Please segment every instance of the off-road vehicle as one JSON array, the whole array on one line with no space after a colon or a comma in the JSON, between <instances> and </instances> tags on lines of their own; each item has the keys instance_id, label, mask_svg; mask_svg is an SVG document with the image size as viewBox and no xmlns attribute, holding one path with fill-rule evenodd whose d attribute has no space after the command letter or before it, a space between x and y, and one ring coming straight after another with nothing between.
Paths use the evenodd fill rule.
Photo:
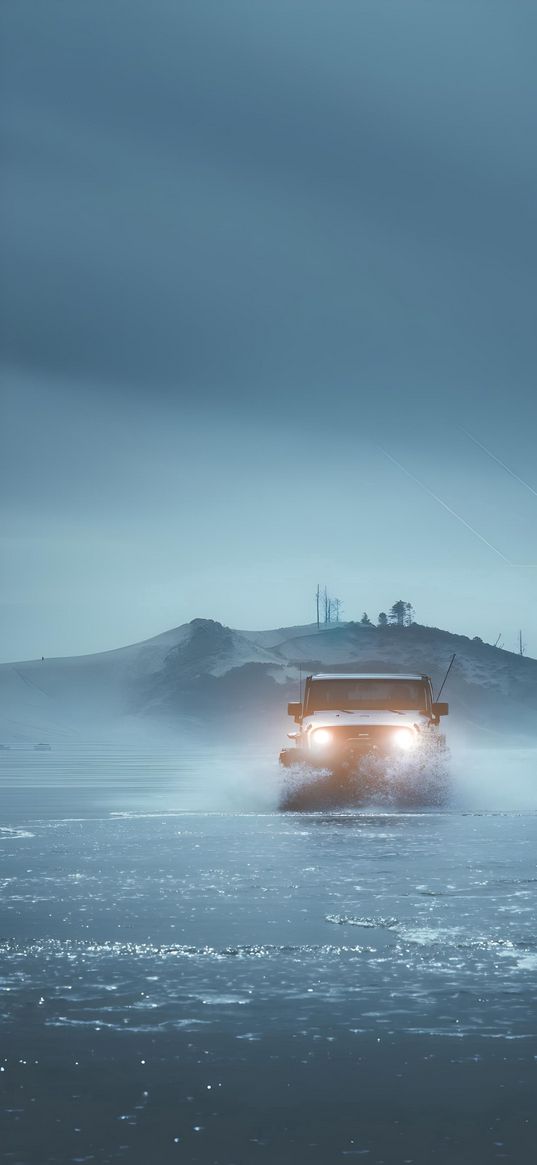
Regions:
<instances>
[{"instance_id":1,"label":"off-road vehicle","mask_svg":"<svg viewBox=\"0 0 537 1165\"><path fill-rule=\"evenodd\" d=\"M418 766L434 753L445 748L445 739L439 730L440 718L448 714L448 704L434 701L431 679L428 675L414 674L321 673L306 677L303 701L288 704L288 714L294 718L297 729L287 734L295 745L281 750L280 761L283 766L305 765L341 775L360 770L365 758L378 760L380 768L397 758L408 757Z\"/></svg>"}]
</instances>

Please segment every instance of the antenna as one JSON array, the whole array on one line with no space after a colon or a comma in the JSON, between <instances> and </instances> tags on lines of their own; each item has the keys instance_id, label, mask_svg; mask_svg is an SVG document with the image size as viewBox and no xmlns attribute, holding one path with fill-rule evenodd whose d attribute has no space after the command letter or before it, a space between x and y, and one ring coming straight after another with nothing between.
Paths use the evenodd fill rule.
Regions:
<instances>
[{"instance_id":1,"label":"antenna","mask_svg":"<svg viewBox=\"0 0 537 1165\"><path fill-rule=\"evenodd\" d=\"M453 653L452 657L444 677L443 681L439 690L436 697L435 702L438 702L440 695L441 695L450 672L457 654Z\"/></svg>"},{"instance_id":2,"label":"antenna","mask_svg":"<svg viewBox=\"0 0 537 1165\"><path fill-rule=\"evenodd\" d=\"M302 667L303 666L299 665L299 702L302 703Z\"/></svg>"}]
</instances>

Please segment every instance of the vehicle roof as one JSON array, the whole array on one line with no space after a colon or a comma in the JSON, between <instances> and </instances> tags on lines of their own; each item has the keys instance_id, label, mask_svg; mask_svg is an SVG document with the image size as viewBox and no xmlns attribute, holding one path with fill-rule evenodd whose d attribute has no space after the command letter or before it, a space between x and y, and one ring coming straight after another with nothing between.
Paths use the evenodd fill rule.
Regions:
<instances>
[{"instance_id":1,"label":"vehicle roof","mask_svg":"<svg viewBox=\"0 0 537 1165\"><path fill-rule=\"evenodd\" d=\"M340 680L369 679L394 680L427 680L431 677L423 674L411 673L359 673L317 673L310 676L310 680L327 680L331 679Z\"/></svg>"}]
</instances>

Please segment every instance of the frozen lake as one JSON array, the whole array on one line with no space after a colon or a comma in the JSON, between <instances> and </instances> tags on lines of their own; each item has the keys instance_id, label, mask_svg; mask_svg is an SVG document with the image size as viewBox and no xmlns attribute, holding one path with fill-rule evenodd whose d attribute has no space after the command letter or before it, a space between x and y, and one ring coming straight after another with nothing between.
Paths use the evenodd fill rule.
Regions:
<instances>
[{"instance_id":1,"label":"frozen lake","mask_svg":"<svg viewBox=\"0 0 537 1165\"><path fill-rule=\"evenodd\" d=\"M178 761L176 752L71 746L40 753L16 748L0 753L1 826L0 830L1 1160L18 1165L76 1162L197 1162L207 1165L248 1165L252 1162L325 1165L349 1159L384 1165L509 1161L525 1165L535 1156L537 1070L537 819L533 760L520 754L474 760L469 790L460 761L452 798L441 810L404 812L388 805L338 813L295 814L277 812L279 773L270 757L244 753L239 760L209 752Z\"/></svg>"}]
</instances>

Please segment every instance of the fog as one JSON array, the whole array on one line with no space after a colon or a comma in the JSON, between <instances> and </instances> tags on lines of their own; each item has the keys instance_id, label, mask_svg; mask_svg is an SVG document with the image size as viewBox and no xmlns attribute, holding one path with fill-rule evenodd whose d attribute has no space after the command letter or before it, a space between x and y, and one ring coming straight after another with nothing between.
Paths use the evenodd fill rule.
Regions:
<instances>
[{"instance_id":1,"label":"fog","mask_svg":"<svg viewBox=\"0 0 537 1165\"><path fill-rule=\"evenodd\" d=\"M279 739L275 736L261 747L248 746L240 739L200 746L194 731L187 736L155 726L149 730L139 723L133 731L119 731L101 743L80 741L53 745L49 750L37 751L31 746L14 746L0 754L0 785L10 808L46 817L56 813L142 812L146 813L195 812L240 814L275 813L295 806L302 812L433 812L520 812L537 810L537 748L505 744L500 747L475 748L459 742L451 745L446 763L428 766L425 776L406 761L392 762L380 792L371 786L362 794L351 777L347 791L335 792L325 773L301 767L297 770L284 770L278 765ZM374 761L372 776L385 773L387 767Z\"/></svg>"},{"instance_id":2,"label":"fog","mask_svg":"<svg viewBox=\"0 0 537 1165\"><path fill-rule=\"evenodd\" d=\"M255 813L277 812L285 807L289 793L304 792L304 801L300 808L305 812L456 812L519 812L537 810L537 749L504 742L500 747L477 748L461 743L451 745L445 766L429 768L425 785L421 774L417 778L411 764L403 762L391 766L392 784L380 796L373 791L362 797L351 791L348 797L343 793L339 800L322 788L319 795L316 790L324 781L316 770L301 769L295 774L278 766L276 745L273 754L246 749L238 743L236 750L213 748L210 753L197 755L189 750L188 762L178 762L177 787L170 790L170 807L210 812ZM188 788L182 787L185 769L188 773ZM407 790L412 793L412 804L408 803Z\"/></svg>"},{"instance_id":3,"label":"fog","mask_svg":"<svg viewBox=\"0 0 537 1165\"><path fill-rule=\"evenodd\" d=\"M537 810L537 748L505 747L474 749L460 746L453 749L451 764L453 787L453 807L474 811L479 809L505 811Z\"/></svg>"}]
</instances>

